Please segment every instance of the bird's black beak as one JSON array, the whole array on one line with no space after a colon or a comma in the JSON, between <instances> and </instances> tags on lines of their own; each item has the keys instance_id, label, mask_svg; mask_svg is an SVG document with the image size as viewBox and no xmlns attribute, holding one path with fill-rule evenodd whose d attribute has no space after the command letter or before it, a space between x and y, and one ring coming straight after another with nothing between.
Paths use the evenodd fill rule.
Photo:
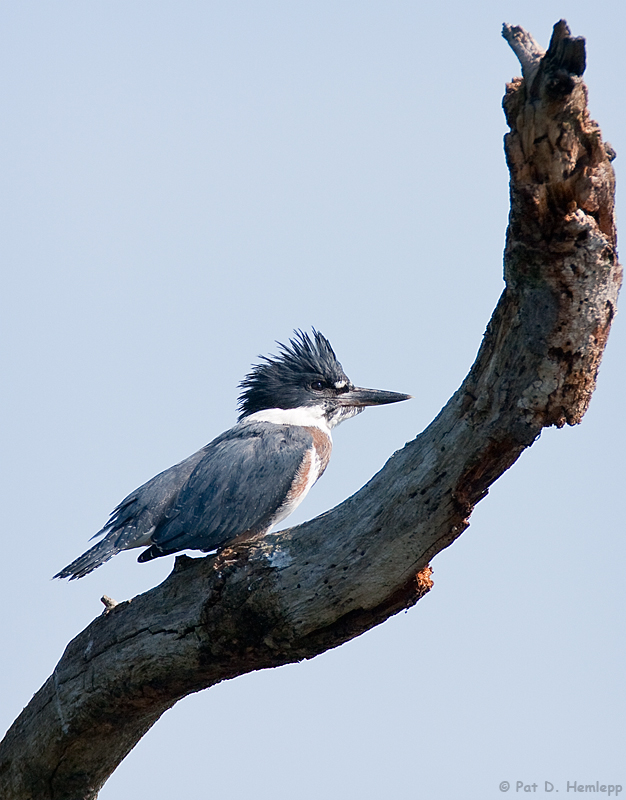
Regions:
<instances>
[{"instance_id":1,"label":"bird's black beak","mask_svg":"<svg viewBox=\"0 0 626 800\"><path fill-rule=\"evenodd\" d=\"M338 396L337 400L342 406L361 407L389 404L411 399L412 395L380 390L354 387Z\"/></svg>"}]
</instances>

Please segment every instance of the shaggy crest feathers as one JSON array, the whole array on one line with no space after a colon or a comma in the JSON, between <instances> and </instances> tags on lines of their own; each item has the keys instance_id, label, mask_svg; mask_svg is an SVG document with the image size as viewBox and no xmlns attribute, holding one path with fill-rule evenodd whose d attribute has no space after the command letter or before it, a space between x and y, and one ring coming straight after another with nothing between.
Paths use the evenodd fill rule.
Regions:
<instances>
[{"instance_id":1,"label":"shaggy crest feathers","mask_svg":"<svg viewBox=\"0 0 626 800\"><path fill-rule=\"evenodd\" d=\"M238 402L239 410L239 420L251 414L264 409L279 407L285 409L298 407L301 402L303 385L309 385L316 381L333 385L338 382L350 383L328 340L318 330L312 329L312 337L301 330L294 330L294 336L287 345L277 342L281 352L276 356L260 356L263 362L253 366L251 371L239 384L241 391Z\"/></svg>"}]
</instances>

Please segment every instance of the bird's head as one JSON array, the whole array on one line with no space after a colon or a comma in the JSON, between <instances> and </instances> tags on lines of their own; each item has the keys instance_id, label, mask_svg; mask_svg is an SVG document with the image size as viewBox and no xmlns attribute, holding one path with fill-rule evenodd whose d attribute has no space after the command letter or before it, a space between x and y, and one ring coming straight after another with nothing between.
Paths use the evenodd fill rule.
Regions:
<instances>
[{"instance_id":1,"label":"bird's head","mask_svg":"<svg viewBox=\"0 0 626 800\"><path fill-rule=\"evenodd\" d=\"M392 392L355 387L345 373L328 340L319 332L313 329L312 336L298 329L288 345L278 343L280 350L279 356L262 357L262 362L253 366L252 370L240 384L241 392L239 399L240 420L257 413L277 409L290 410L301 409L324 419L330 428L362 411L367 406L388 404L409 399L410 395Z\"/></svg>"}]
</instances>

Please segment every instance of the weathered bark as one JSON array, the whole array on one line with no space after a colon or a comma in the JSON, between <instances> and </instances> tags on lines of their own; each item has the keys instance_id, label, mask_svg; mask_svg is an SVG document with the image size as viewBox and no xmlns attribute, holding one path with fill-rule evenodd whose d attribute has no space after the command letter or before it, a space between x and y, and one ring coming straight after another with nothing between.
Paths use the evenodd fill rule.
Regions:
<instances>
[{"instance_id":1,"label":"weathered bark","mask_svg":"<svg viewBox=\"0 0 626 800\"><path fill-rule=\"evenodd\" d=\"M16 721L0 746L0 796L5 800L93 798L113 770L165 710L186 695L243 673L309 658L346 641L417 602L431 587L429 560L463 533L474 505L487 494L488 488L535 440L544 426L578 423L587 409L614 313L621 276L615 250L613 154L586 110L586 89L580 77L584 68L584 39L572 38L564 21L556 24L549 50L545 54L524 30L505 26L504 34L522 62L524 77L509 84L503 104L511 130L504 142L511 176L511 209L505 256L506 287L489 324L477 358L466 380L431 425L388 462L364 488L332 511L296 528L237 545L212 558L179 558L169 578L149 592L110 608L69 644L53 674Z\"/></svg>"}]
</instances>

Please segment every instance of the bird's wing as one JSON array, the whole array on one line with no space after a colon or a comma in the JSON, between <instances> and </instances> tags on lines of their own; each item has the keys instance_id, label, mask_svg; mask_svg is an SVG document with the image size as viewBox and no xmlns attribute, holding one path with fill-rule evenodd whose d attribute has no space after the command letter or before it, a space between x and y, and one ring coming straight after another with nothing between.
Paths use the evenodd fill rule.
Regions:
<instances>
[{"instance_id":1,"label":"bird's wing","mask_svg":"<svg viewBox=\"0 0 626 800\"><path fill-rule=\"evenodd\" d=\"M313 445L313 436L301 427L260 422L237 425L206 447L203 456L180 491L176 500L167 512L163 523L157 526L151 538L157 550L171 552L188 548L210 551L245 532L260 532L270 527L291 488L306 455Z\"/></svg>"}]
</instances>

